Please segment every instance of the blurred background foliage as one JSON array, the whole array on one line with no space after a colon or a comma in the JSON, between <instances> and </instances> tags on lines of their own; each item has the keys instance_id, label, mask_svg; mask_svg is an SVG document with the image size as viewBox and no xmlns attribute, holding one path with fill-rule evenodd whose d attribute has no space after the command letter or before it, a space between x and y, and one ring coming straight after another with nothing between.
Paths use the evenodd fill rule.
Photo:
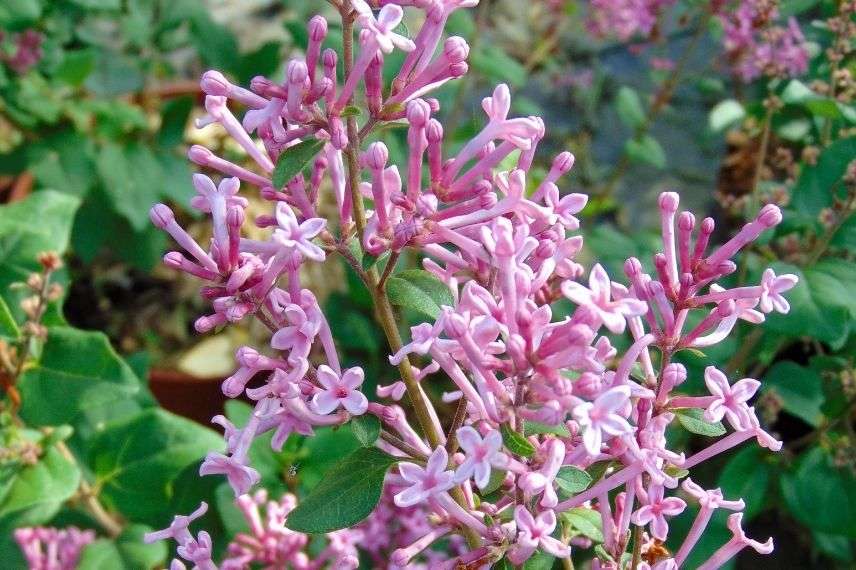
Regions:
<instances>
[{"instance_id":1,"label":"blurred background foliage","mask_svg":"<svg viewBox=\"0 0 856 570\"><path fill-rule=\"evenodd\" d=\"M206 500L214 505L205 524L216 540L242 525L220 478L196 478L199 458L221 444L215 432L161 409L158 404L203 423L223 409L217 381L232 372L235 347L263 343L264 332L248 326L198 338L191 324L202 311L194 284L157 266L168 240L147 221L150 204L167 200L190 222L191 168L184 155L190 144L203 142L236 162L246 159L215 127L192 128L202 106L196 78L212 67L244 85L256 74L282 80L284 60L306 44L305 21L327 4L287 0L4 0L0 6L0 204L0 325L0 339L13 344L23 338L20 282L37 269L35 254L48 248L66 254L67 267L55 276L68 293L45 314L49 340L35 352L39 363L20 379L25 431L2 421L4 450L35 442L43 452L36 464L3 459L0 489L0 560L14 568L21 562L8 530L24 524L72 524L104 530L86 512L79 481L90 481L101 500L127 523L120 535L100 539L85 552L83 568L150 568L165 561L166 546L139 547L139 534ZM777 537L777 550L770 560L741 558L737 565L759 568L853 567L856 532L856 362L856 167L856 108L853 103L854 40L830 24L846 3L833 0L782 0L779 18L798 18L811 56L807 71L798 77L739 81L722 52L722 24L703 0L685 0L663 9L651 34L624 40L594 35L587 23L592 6L577 0L483 0L477 9L456 11L446 30L471 42L470 74L439 92L445 130L459 143L474 135L482 120L480 101L498 81L513 87L514 113L543 115L548 131L536 160L542 176L556 151L572 149L577 165L561 190L589 193L591 200L583 215L587 259L601 261L614 276L631 254L650 265L657 238L656 196L663 190L680 190L687 209L717 217L719 240L740 228L762 202L777 202L785 209L785 222L769 240L743 255L734 282L757 283L763 266L801 275L788 318L772 317L754 333L739 327L730 339L706 353L683 352L693 388L701 390L702 368L712 363L734 375L764 379L759 405L766 423L787 442L782 453L773 455L751 447L719 458L693 478L703 484L721 486L727 496L745 495L751 535ZM350 270L333 262L308 277L324 303L346 362L366 367L367 393L394 374L384 361L388 350L373 320L370 300ZM348 430L323 432L306 442L293 437L279 455L258 440L252 452L271 495L312 487L333 461L358 444ZM705 536L690 567L728 538L723 520ZM405 133L394 129L382 133L395 163L405 157ZM703 444L703 436L677 431L669 435L689 450ZM250 407L233 401L224 410L234 423L244 423ZM674 524L687 529L694 515L690 508ZM332 18L328 42L335 48L337 18ZM72 449L74 463L56 449Z\"/></svg>"}]
</instances>

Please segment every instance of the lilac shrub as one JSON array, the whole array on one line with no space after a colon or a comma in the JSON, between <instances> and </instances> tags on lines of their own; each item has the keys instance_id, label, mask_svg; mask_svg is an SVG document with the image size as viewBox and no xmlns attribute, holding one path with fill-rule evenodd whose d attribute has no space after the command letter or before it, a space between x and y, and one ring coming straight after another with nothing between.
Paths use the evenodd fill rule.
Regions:
<instances>
[{"instance_id":1,"label":"lilac shrub","mask_svg":"<svg viewBox=\"0 0 856 570\"><path fill-rule=\"evenodd\" d=\"M663 245L648 268L634 256L625 261L623 278L596 264L587 270L576 258L583 245L577 217L588 197L561 193L557 182L573 167L573 155L562 151L541 180L530 169L546 125L539 117L512 117L509 87L501 84L481 102L486 116L482 129L458 150L446 142L432 91L467 72L468 43L460 37L441 38L449 14L478 0L382 0L379 11L362 0L334 2L343 17L344 51L323 48L329 25L320 15L310 20L306 56L289 60L283 84L257 76L246 90L212 70L202 76L207 114L199 124L220 124L255 163L252 169L229 161L198 145L188 151L191 161L222 176L219 182L196 173L193 207L210 216L214 237L202 245L182 228L167 205L154 205L150 218L185 250L166 253L165 264L200 278L212 311L195 322L200 334L254 316L271 330L270 346L238 349L238 370L222 384L230 399L244 395L256 403L248 423L238 427L219 415L213 421L224 429L226 453L210 452L199 474L226 476L252 532L236 537L221 568L246 568L252 563L299 568L355 568L359 562L353 545L362 545L377 567L487 567L502 559L519 566L539 552L565 559L594 545L574 530L569 514L592 513L600 520L602 539L594 568L631 568L680 568L718 508L735 511L727 523L734 536L702 567L718 568L747 546L767 554L773 545L748 539L740 525L743 500L699 487L688 475L690 469L750 439L775 452L782 444L765 431L751 403L760 383L753 379L733 379L713 366L705 370L706 393L683 392L688 370L671 359L681 350L700 350L725 340L739 319L758 324L771 312L789 311L783 294L796 285L796 277L767 270L758 286L726 287L737 266L731 258L781 221L779 208L769 204L724 245L711 246L715 220L679 210L679 195L665 191L659 201ZM369 443L390 468L363 518L382 500L367 521L306 524L318 513L301 513L292 495L272 503L254 489L261 479L247 452L255 438L272 431L275 450L293 433L311 436L317 426L342 426L357 418L361 425L381 425ZM378 389L377 402L362 393L363 369L342 365L328 319L315 296L301 282L302 265L323 262L329 255L344 258L368 287L401 379ZM205 507L147 538L177 540L179 556L199 568L216 568L208 535L187 530ZM407 128L407 163L393 165L384 142L363 142L384 123ZM701 506L693 526L676 553L664 549L670 518L684 510L689 500ZM668 447L665 430L674 424L718 439L689 456ZM430 319L411 328L408 341L401 341L392 304L421 309ZM428 396L427 383L452 382L442 399L458 406L453 418L441 418ZM241 186L255 186L271 211L249 221ZM390 87L383 84L384 60L394 49L408 52ZM423 12L423 26L410 38L399 32L405 6ZM344 489L327 500L336 512L353 511L359 499ZM396 264L405 249L419 254L424 270L397 271ZM309 555L305 533L327 531L326 547ZM267 239L244 238L244 226L268 228ZM630 347L619 351L613 342L629 331ZM565 298L574 306L569 314L560 313L555 303ZM359 27L357 50L352 43L352 23ZM335 213L323 214L324 201L335 203ZM233 113L235 106L248 109L241 120Z\"/></svg>"}]
</instances>

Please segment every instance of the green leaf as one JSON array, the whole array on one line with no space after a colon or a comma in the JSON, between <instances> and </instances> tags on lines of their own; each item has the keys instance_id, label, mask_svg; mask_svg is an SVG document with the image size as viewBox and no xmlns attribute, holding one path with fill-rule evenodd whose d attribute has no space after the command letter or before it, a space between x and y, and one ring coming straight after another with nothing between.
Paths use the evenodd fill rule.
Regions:
<instances>
[{"instance_id":1,"label":"green leaf","mask_svg":"<svg viewBox=\"0 0 856 570\"><path fill-rule=\"evenodd\" d=\"M506 424L502 424L501 429L504 445L513 453L525 457L532 457L535 452L535 448L525 437L513 430Z\"/></svg>"},{"instance_id":2,"label":"green leaf","mask_svg":"<svg viewBox=\"0 0 856 570\"><path fill-rule=\"evenodd\" d=\"M168 522L171 516L169 505L170 482L188 465L197 461L210 451L222 450L222 439L211 430L161 409L152 407L126 422L109 427L94 440L89 459L102 490L102 497L121 511L130 520L159 527Z\"/></svg>"},{"instance_id":3,"label":"green leaf","mask_svg":"<svg viewBox=\"0 0 856 570\"><path fill-rule=\"evenodd\" d=\"M833 187L841 187L840 183L848 165L856 154L856 136L835 141L822 151L815 165L804 165L792 193L791 203L794 210L809 216L817 216L823 208L831 206L833 201Z\"/></svg>"},{"instance_id":4,"label":"green leaf","mask_svg":"<svg viewBox=\"0 0 856 570\"><path fill-rule=\"evenodd\" d=\"M335 465L324 478L298 505L287 517L286 526L295 531L314 534L325 533L355 525L367 517L379 502L384 480L387 470L400 460L375 448L365 448L359 449Z\"/></svg>"},{"instance_id":5,"label":"green leaf","mask_svg":"<svg viewBox=\"0 0 856 570\"><path fill-rule=\"evenodd\" d=\"M42 6L40 0L4 0L0 5L0 23L4 28L8 26L10 30L14 27L22 26L34 22L40 17L42 10Z\"/></svg>"},{"instance_id":6,"label":"green leaf","mask_svg":"<svg viewBox=\"0 0 856 570\"><path fill-rule=\"evenodd\" d=\"M525 68L516 60L510 57L498 46L490 47L480 45L470 52L468 61L473 70L497 82L506 82L515 87L525 85L528 78L528 74Z\"/></svg>"},{"instance_id":7,"label":"green leaf","mask_svg":"<svg viewBox=\"0 0 856 570\"><path fill-rule=\"evenodd\" d=\"M810 368L803 367L792 361L778 361L766 373L762 384L764 392L771 391L780 397L785 411L803 420L813 427L818 427L824 418L820 408L824 402L824 396L822 380L817 372Z\"/></svg>"},{"instance_id":8,"label":"green leaf","mask_svg":"<svg viewBox=\"0 0 856 570\"><path fill-rule=\"evenodd\" d=\"M149 147L139 143L132 143L124 147L109 142L104 144L96 160L98 174L102 180L104 189L114 210L128 220L134 230L141 231L149 227L150 223L148 213L151 206L158 201L164 178L163 169Z\"/></svg>"},{"instance_id":9,"label":"green leaf","mask_svg":"<svg viewBox=\"0 0 856 570\"><path fill-rule=\"evenodd\" d=\"M537 422L529 421L524 422L524 435L527 436L541 434L549 434L558 435L564 437L571 437L566 425L560 424L553 426Z\"/></svg>"},{"instance_id":10,"label":"green leaf","mask_svg":"<svg viewBox=\"0 0 856 570\"><path fill-rule=\"evenodd\" d=\"M96 59L96 55L94 51L90 49L74 50L64 51L62 62L53 74L56 78L72 86L77 87L81 86L88 76L94 70Z\"/></svg>"},{"instance_id":11,"label":"green leaf","mask_svg":"<svg viewBox=\"0 0 856 570\"><path fill-rule=\"evenodd\" d=\"M589 487L592 482L592 477L585 471L573 466L562 466L557 474L555 481L560 490L564 492L568 497L580 493Z\"/></svg>"},{"instance_id":12,"label":"green leaf","mask_svg":"<svg viewBox=\"0 0 856 570\"><path fill-rule=\"evenodd\" d=\"M814 447L800 457L795 471L782 477L781 486L786 505L793 516L814 531L846 535L852 539L856 537L856 478L850 469L836 467L834 458L822 447Z\"/></svg>"},{"instance_id":13,"label":"green leaf","mask_svg":"<svg viewBox=\"0 0 856 570\"><path fill-rule=\"evenodd\" d=\"M0 207L0 295L6 300L9 309L16 321L23 321L24 316L18 305L22 295L10 291L9 286L14 282L26 281L29 274L41 270L36 258L40 252L51 250L63 255L68 247L70 233L75 212L79 205L79 199L52 191L38 191L22 201Z\"/></svg>"},{"instance_id":14,"label":"green leaf","mask_svg":"<svg viewBox=\"0 0 856 570\"><path fill-rule=\"evenodd\" d=\"M596 542L602 542L604 538L602 531L602 521L599 513L592 509L584 507L577 507L565 512L560 515L563 520L574 530L578 533Z\"/></svg>"},{"instance_id":15,"label":"green leaf","mask_svg":"<svg viewBox=\"0 0 856 570\"><path fill-rule=\"evenodd\" d=\"M732 456L721 472L716 484L721 488L726 499L731 500L744 499L746 506L744 512L747 521L755 517L762 510L773 473L770 464L764 460L767 451L753 445L744 448Z\"/></svg>"},{"instance_id":16,"label":"green leaf","mask_svg":"<svg viewBox=\"0 0 856 570\"><path fill-rule=\"evenodd\" d=\"M12 316L11 312L4 299L0 296L0 337L3 337L7 339L17 339L20 335L20 330L15 320Z\"/></svg>"},{"instance_id":17,"label":"green leaf","mask_svg":"<svg viewBox=\"0 0 856 570\"><path fill-rule=\"evenodd\" d=\"M615 105L619 118L624 125L635 130L644 124L646 120L646 115L643 104L636 90L627 86L622 86L617 93Z\"/></svg>"},{"instance_id":18,"label":"green leaf","mask_svg":"<svg viewBox=\"0 0 856 570\"><path fill-rule=\"evenodd\" d=\"M324 145L324 141L317 139L309 139L286 149L280 154L272 176L273 187L279 189L283 187L303 170L315 157Z\"/></svg>"},{"instance_id":19,"label":"green leaf","mask_svg":"<svg viewBox=\"0 0 856 570\"><path fill-rule=\"evenodd\" d=\"M553 566L556 558L542 551L538 550L523 564L522 569L525 570L550 570Z\"/></svg>"},{"instance_id":20,"label":"green leaf","mask_svg":"<svg viewBox=\"0 0 856 570\"><path fill-rule=\"evenodd\" d=\"M411 269L399 273L389 279L386 286L390 301L395 305L411 309L435 319L440 315L442 306L454 306L454 300L448 287L433 275L425 270Z\"/></svg>"},{"instance_id":21,"label":"green leaf","mask_svg":"<svg viewBox=\"0 0 856 570\"><path fill-rule=\"evenodd\" d=\"M358 441L365 447L373 446L380 434L381 427L380 422L375 416L368 414L352 417L350 424L353 432Z\"/></svg>"},{"instance_id":22,"label":"green leaf","mask_svg":"<svg viewBox=\"0 0 856 570\"><path fill-rule=\"evenodd\" d=\"M845 119L851 122L856 122L856 116L848 107L833 99L816 93L803 83L793 78L782 92L782 101L787 104L798 105L803 107L815 116L830 119Z\"/></svg>"},{"instance_id":23,"label":"green leaf","mask_svg":"<svg viewBox=\"0 0 856 570\"><path fill-rule=\"evenodd\" d=\"M683 427L692 433L710 437L717 437L725 434L726 430L721 422L712 423L703 419L703 410L689 408L687 409L676 409L674 412Z\"/></svg>"},{"instance_id":24,"label":"green leaf","mask_svg":"<svg viewBox=\"0 0 856 570\"><path fill-rule=\"evenodd\" d=\"M1 488L0 495L0 534L4 534L17 527L39 525L48 521L58 512L63 503L74 494L78 487L81 475L78 465L66 459L55 447L49 446L36 464L26 466L17 471Z\"/></svg>"},{"instance_id":25,"label":"green leaf","mask_svg":"<svg viewBox=\"0 0 856 570\"><path fill-rule=\"evenodd\" d=\"M183 143L185 129L194 104L193 97L181 97L169 101L163 105L161 112L161 126L158 135L158 143L164 147L172 147Z\"/></svg>"},{"instance_id":26,"label":"green leaf","mask_svg":"<svg viewBox=\"0 0 856 570\"><path fill-rule=\"evenodd\" d=\"M790 304L791 308L788 314L771 313L767 318L764 327L791 337L806 336L828 344L834 349L841 348L848 337L851 325L851 313L846 301L850 296L847 286L825 271L815 271L810 268L803 272L796 266L775 261L771 266L777 274L792 273L798 276L799 282L796 286L785 294Z\"/></svg>"},{"instance_id":27,"label":"green leaf","mask_svg":"<svg viewBox=\"0 0 856 570\"><path fill-rule=\"evenodd\" d=\"M661 169L665 167L666 163L666 157L665 152L659 142L650 135L645 135L640 138L633 138L628 140L625 144L625 151L630 159L634 162L648 164L656 168Z\"/></svg>"},{"instance_id":28,"label":"green leaf","mask_svg":"<svg viewBox=\"0 0 856 570\"><path fill-rule=\"evenodd\" d=\"M144 544L143 539L144 534L155 529L146 525L130 524L123 531L121 535L114 540L104 538L98 539L85 547L77 567L78 570L99 570L109 568L113 570L148 570L154 568L162 567L169 553L168 542L160 541L150 544Z\"/></svg>"},{"instance_id":29,"label":"green leaf","mask_svg":"<svg viewBox=\"0 0 856 570\"><path fill-rule=\"evenodd\" d=\"M104 538L100 538L89 544L84 549L78 564L78 570L99 570L109 568L111 569L124 570L124 565L120 554L117 547L111 540Z\"/></svg>"},{"instance_id":30,"label":"green leaf","mask_svg":"<svg viewBox=\"0 0 856 570\"><path fill-rule=\"evenodd\" d=\"M72 425L78 433L84 439L100 428L104 421L135 413L151 400L132 370L115 352L104 334L65 327L50 327L39 363L22 375L19 385L23 402L20 416L31 426Z\"/></svg>"},{"instance_id":31,"label":"green leaf","mask_svg":"<svg viewBox=\"0 0 856 570\"><path fill-rule=\"evenodd\" d=\"M835 534L812 532L813 543L820 551L829 556L843 562L853 562L854 556L852 541L846 536Z\"/></svg>"},{"instance_id":32,"label":"green leaf","mask_svg":"<svg viewBox=\"0 0 856 570\"><path fill-rule=\"evenodd\" d=\"M94 67L87 77L84 83L87 90L96 95L103 97L115 97L140 90L144 85L145 81L144 76L136 60L122 54L106 50L101 50L96 54Z\"/></svg>"},{"instance_id":33,"label":"green leaf","mask_svg":"<svg viewBox=\"0 0 856 570\"><path fill-rule=\"evenodd\" d=\"M503 483L508 472L495 469L492 469L490 477L487 486L479 492L483 498L497 491Z\"/></svg>"},{"instance_id":34,"label":"green leaf","mask_svg":"<svg viewBox=\"0 0 856 570\"><path fill-rule=\"evenodd\" d=\"M733 126L745 117L746 112L742 105L736 100L732 99L728 99L718 103L710 112L708 119L709 128L716 133L721 132Z\"/></svg>"},{"instance_id":35,"label":"green leaf","mask_svg":"<svg viewBox=\"0 0 856 570\"><path fill-rule=\"evenodd\" d=\"M190 22L190 31L193 42L201 58L208 67L228 72L235 73L239 71L240 63L240 51L236 37L228 27L216 22L202 10L196 10Z\"/></svg>"}]
</instances>

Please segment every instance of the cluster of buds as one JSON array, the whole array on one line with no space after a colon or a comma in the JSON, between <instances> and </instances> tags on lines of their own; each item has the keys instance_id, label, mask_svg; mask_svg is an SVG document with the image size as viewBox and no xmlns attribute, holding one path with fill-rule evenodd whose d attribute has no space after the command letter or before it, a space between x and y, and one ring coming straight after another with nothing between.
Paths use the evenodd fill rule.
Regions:
<instances>
[{"instance_id":1,"label":"cluster of buds","mask_svg":"<svg viewBox=\"0 0 856 570\"><path fill-rule=\"evenodd\" d=\"M604 37L615 38L621 41L627 41L637 37L646 39L652 36L662 12L667 8L674 4L676 0L591 0L587 26L591 33L597 37Z\"/></svg>"},{"instance_id":2,"label":"cluster of buds","mask_svg":"<svg viewBox=\"0 0 856 570\"><path fill-rule=\"evenodd\" d=\"M450 37L436 56L445 20L454 9L474 5L475 0L385 0L376 15L364 1L350 0L341 11L360 25L360 49L339 86L335 51L321 49L328 25L320 16L311 19L306 57L289 61L284 84L256 77L248 90L231 84L218 72L206 72L202 81L208 114L201 124L218 123L244 148L257 169L232 163L199 146L190 149L191 161L228 176L218 183L201 174L193 178L198 193L191 205L211 216L214 237L205 248L188 235L165 204L152 208L152 222L169 233L187 253L168 252L164 262L208 282L201 292L214 309L195 323L200 333L254 315L272 331L269 350L244 347L237 351L238 370L222 384L227 397L245 395L257 403L247 424L238 428L220 415L213 420L225 429L226 453L209 453L199 472L225 475L240 498L261 479L247 458L254 438L271 431L275 450L293 433L311 435L315 426L341 425L362 414L376 415L384 431L376 446L400 460L387 477L393 508L424 513L420 533L377 566L407 567L449 535L466 535L467 546L435 567L484 566L502 557L521 565L539 549L557 557L571 557L571 542L554 537L561 514L573 508L593 509L601 517L606 555L598 567L614 569L628 547L631 525L648 528L648 552L668 536L668 518L684 510L685 501L668 494L679 485L677 474L753 438L774 451L782 444L764 430L750 402L760 383L750 378L731 383L723 371L707 368L704 395L679 392L688 372L671 358L680 350L704 348L723 341L740 319L759 324L770 312L790 309L782 294L795 285L797 277L766 271L759 285L726 289L717 283L737 270L731 258L782 220L779 208L770 204L721 247L711 247L715 221L678 210L678 195L667 191L659 199L663 244L646 271L641 260L629 258L624 267L626 285L613 280L600 264L588 271L574 259L583 245L576 214L586 205L586 195L560 193L557 182L574 164L570 152L557 155L544 179L535 181L530 170L545 124L537 117L510 118L510 90L502 84L481 102L487 117L482 130L449 156L437 103L425 95L466 70L467 44ZM424 269L446 287L452 300L434 321L413 326L410 341L399 347L396 334L390 359L403 379L378 389L377 403L361 393L362 368L342 369L327 319L313 294L301 286L300 267L339 253L366 280L377 303L384 302L383 286L350 253L353 244L372 257L409 248L422 255ZM701 414L707 422L728 421L732 432L690 457L668 449L664 430L682 413ZM703 507L681 550L650 558L653 569L680 567L718 507L739 510L742 504L684 481L684 487ZM409 154L401 174L381 141L360 148L360 141L378 122L405 121ZM189 534L190 517L178 517L172 527L149 538L174 537L183 545L178 554L202 568L212 568L209 536ZM255 225L270 229L269 239L243 238L247 200L239 194L241 182L257 187L273 212L255 219ZM318 146L308 179L301 173L277 187L273 174L297 144ZM451 425L444 425L419 383L449 380L456 387L443 398L459 405ZM766 553L772 547L744 537L739 515L729 520L735 536L704 567L718 568L746 545ZM569 472L596 468L608 464L604 477L576 495L564 494L558 481ZM411 41L395 32L405 5L425 11L424 24ZM384 56L397 48L409 52L389 90L382 85ZM339 236L317 207L325 181L336 200ZM360 81L365 86L366 122L360 129L350 108ZM629 331L633 344L620 355L610 339ZM553 303L564 297L575 307L568 316L554 315ZM417 427L396 402L407 393L413 405ZM228 108L228 100L249 108L241 122ZM346 555L335 563L347 568L352 559ZM281 536L259 526L265 538Z\"/></svg>"},{"instance_id":3,"label":"cluster of buds","mask_svg":"<svg viewBox=\"0 0 856 570\"><path fill-rule=\"evenodd\" d=\"M779 15L778 2L771 0L740 0L735 9L721 10L718 15L724 30L723 42L726 56L729 60L735 75L744 82L748 83L762 76L773 77L791 77L801 75L807 70L809 58L808 46L796 20L792 16L784 26L776 24Z\"/></svg>"},{"instance_id":4,"label":"cluster of buds","mask_svg":"<svg viewBox=\"0 0 856 570\"><path fill-rule=\"evenodd\" d=\"M9 38L12 48L11 50L4 50L0 45L0 62L4 63L11 69L18 74L24 74L34 66L41 60L43 53L42 47L43 35L34 29L28 29ZM0 44L7 40L4 31L0 29Z\"/></svg>"},{"instance_id":5,"label":"cluster of buds","mask_svg":"<svg viewBox=\"0 0 856 570\"><path fill-rule=\"evenodd\" d=\"M14 537L24 555L29 569L34 570L73 570L77 568L81 553L85 546L94 541L96 537L95 532L91 530L81 530L75 527L61 529L41 527L19 528L14 531Z\"/></svg>"}]
</instances>

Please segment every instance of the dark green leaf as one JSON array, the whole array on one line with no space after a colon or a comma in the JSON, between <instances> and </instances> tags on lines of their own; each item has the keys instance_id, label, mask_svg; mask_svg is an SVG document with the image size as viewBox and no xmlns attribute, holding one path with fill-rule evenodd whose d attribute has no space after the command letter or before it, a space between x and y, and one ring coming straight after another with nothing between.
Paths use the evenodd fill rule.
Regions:
<instances>
[{"instance_id":1,"label":"dark green leaf","mask_svg":"<svg viewBox=\"0 0 856 570\"><path fill-rule=\"evenodd\" d=\"M525 437L513 430L506 424L502 424L501 429L504 445L513 453L525 457L532 457L535 452L535 448Z\"/></svg>"},{"instance_id":2,"label":"dark green leaf","mask_svg":"<svg viewBox=\"0 0 856 570\"><path fill-rule=\"evenodd\" d=\"M837 467L834 458L822 447L814 447L801 457L794 472L786 474L781 480L782 493L789 510L793 516L814 531L847 535L852 539L856 537L856 477L845 467Z\"/></svg>"},{"instance_id":3,"label":"dark green leaf","mask_svg":"<svg viewBox=\"0 0 856 570\"><path fill-rule=\"evenodd\" d=\"M381 425L379 420L375 416L368 414L352 417L350 424L353 432L358 441L365 447L372 447L377 440L380 434Z\"/></svg>"},{"instance_id":4,"label":"dark green leaf","mask_svg":"<svg viewBox=\"0 0 856 570\"><path fill-rule=\"evenodd\" d=\"M324 478L300 503L287 517L286 526L295 531L315 534L328 532L353 526L367 517L379 502L384 480L387 470L400 460L375 448L365 448L359 449L335 465Z\"/></svg>"},{"instance_id":5,"label":"dark green leaf","mask_svg":"<svg viewBox=\"0 0 856 570\"><path fill-rule=\"evenodd\" d=\"M557 435L564 437L570 437L570 433L568 432L567 427L562 424L552 426L538 422L526 421L524 425L524 435L550 434Z\"/></svg>"},{"instance_id":6,"label":"dark green leaf","mask_svg":"<svg viewBox=\"0 0 856 570\"><path fill-rule=\"evenodd\" d=\"M94 94L104 97L114 97L136 91L142 88L144 84L144 77L136 61L126 56L105 50L98 53L95 59L94 69L88 75L85 81L86 88Z\"/></svg>"},{"instance_id":7,"label":"dark green leaf","mask_svg":"<svg viewBox=\"0 0 856 570\"><path fill-rule=\"evenodd\" d=\"M90 454L90 461L102 490L102 497L112 504L131 520L159 527L170 520L169 504L170 482L188 465L196 462L208 452L221 450L223 446L221 438L211 430L161 409L151 408L139 414L129 421L108 427L94 442Z\"/></svg>"},{"instance_id":8,"label":"dark green leaf","mask_svg":"<svg viewBox=\"0 0 856 570\"><path fill-rule=\"evenodd\" d=\"M390 301L396 305L414 310L435 319L440 315L442 306L454 306L454 300L448 287L432 274L424 270L412 269L403 271L390 278L387 283L387 290Z\"/></svg>"},{"instance_id":9,"label":"dark green leaf","mask_svg":"<svg viewBox=\"0 0 856 570\"><path fill-rule=\"evenodd\" d=\"M818 374L810 368L803 367L791 361L779 361L770 368L765 375L763 383L763 391L773 391L781 399L784 410L817 428L824 418L821 409L824 399L822 380Z\"/></svg>"},{"instance_id":10,"label":"dark green leaf","mask_svg":"<svg viewBox=\"0 0 856 570\"><path fill-rule=\"evenodd\" d=\"M79 87L93 70L95 66L96 56L95 51L85 49L84 50L68 51L64 52L63 57L63 61L54 73L57 78L72 86Z\"/></svg>"},{"instance_id":11,"label":"dark green leaf","mask_svg":"<svg viewBox=\"0 0 856 570\"><path fill-rule=\"evenodd\" d=\"M692 433L710 437L717 437L725 434L726 430L721 422L712 423L703 419L703 411L698 409L678 409L673 411L683 427Z\"/></svg>"},{"instance_id":12,"label":"dark green leaf","mask_svg":"<svg viewBox=\"0 0 856 570\"><path fill-rule=\"evenodd\" d=\"M184 137L184 132L187 125L189 116L194 104L193 98L189 97L181 97L169 101L163 105L161 112L161 125L158 137L158 143L164 147L169 148L181 144Z\"/></svg>"},{"instance_id":13,"label":"dark green leaf","mask_svg":"<svg viewBox=\"0 0 856 570\"><path fill-rule=\"evenodd\" d=\"M506 471L501 471L496 469L492 469L490 477L487 486L481 490L481 496L486 497L499 489L505 480L507 473Z\"/></svg>"},{"instance_id":14,"label":"dark green leaf","mask_svg":"<svg viewBox=\"0 0 856 570\"><path fill-rule=\"evenodd\" d=\"M792 207L803 214L811 216L817 216L823 208L832 206L833 188L841 186L840 182L848 165L856 155L856 136L836 141L823 150L815 165L805 165L793 190L791 201Z\"/></svg>"},{"instance_id":15,"label":"dark green leaf","mask_svg":"<svg viewBox=\"0 0 856 570\"><path fill-rule=\"evenodd\" d=\"M15 320L12 316L11 312L4 299L0 296L0 337L4 337L7 339L17 339L20 335L20 330Z\"/></svg>"},{"instance_id":16,"label":"dark green leaf","mask_svg":"<svg viewBox=\"0 0 856 570\"><path fill-rule=\"evenodd\" d=\"M136 231L142 231L150 225L148 213L150 208L160 197L160 190L164 177L164 172L151 150L140 143L133 143L123 147L113 143L105 143L96 160L98 173L102 180L105 193L109 198L113 209L127 219Z\"/></svg>"},{"instance_id":17,"label":"dark green leaf","mask_svg":"<svg viewBox=\"0 0 856 570\"><path fill-rule=\"evenodd\" d=\"M279 157L272 176L272 182L275 188L279 189L283 187L303 170L315 157L324 145L324 141L317 139L308 139L284 150Z\"/></svg>"},{"instance_id":18,"label":"dark green leaf","mask_svg":"<svg viewBox=\"0 0 856 570\"><path fill-rule=\"evenodd\" d=\"M571 496L580 493L589 487L592 482L592 477L585 471L573 466L562 466L556 477L555 481L560 490L564 492L567 496Z\"/></svg>"},{"instance_id":19,"label":"dark green leaf","mask_svg":"<svg viewBox=\"0 0 856 570\"><path fill-rule=\"evenodd\" d=\"M726 499L731 500L744 499L746 506L744 513L747 521L755 517L763 508L772 473L770 464L765 461L764 456L769 452L753 445L741 450L732 457L725 466L720 474L717 484L722 490Z\"/></svg>"}]
</instances>

